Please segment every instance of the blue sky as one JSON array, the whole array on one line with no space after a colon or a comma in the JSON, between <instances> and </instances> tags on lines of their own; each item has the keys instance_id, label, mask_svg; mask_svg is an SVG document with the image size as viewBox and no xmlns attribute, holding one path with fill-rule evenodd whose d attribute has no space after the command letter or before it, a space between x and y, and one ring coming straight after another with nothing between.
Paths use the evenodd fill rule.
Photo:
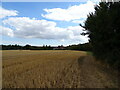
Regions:
<instances>
[{"instance_id":1,"label":"blue sky","mask_svg":"<svg viewBox=\"0 0 120 90\"><path fill-rule=\"evenodd\" d=\"M80 28L79 23L83 23L86 18L88 13L93 12L94 12L94 7L95 3L91 1L86 1L88 2L4 2L3 1L2 6L0 9L2 9L2 13L0 17L2 21L2 26L1 24L2 31L1 36L2 34L2 44L16 44L23 45L28 44L40 46L43 45L50 45L54 46L61 45L69 45L73 44L84 43L88 42L88 40L87 36L81 36L80 33L84 31L81 26Z\"/></svg>"}]
</instances>

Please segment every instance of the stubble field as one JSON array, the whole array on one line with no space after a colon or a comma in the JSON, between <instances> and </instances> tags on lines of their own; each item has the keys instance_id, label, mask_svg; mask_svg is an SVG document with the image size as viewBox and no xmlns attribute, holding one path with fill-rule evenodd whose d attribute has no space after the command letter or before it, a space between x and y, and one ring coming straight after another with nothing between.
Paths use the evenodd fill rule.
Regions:
<instances>
[{"instance_id":1,"label":"stubble field","mask_svg":"<svg viewBox=\"0 0 120 90\"><path fill-rule=\"evenodd\" d=\"M7 51L7 50L2 52L3 55L2 60L2 84L3 88L105 88L103 87L110 88L108 87L113 88L111 87L117 88L118 86L118 81L117 74L115 73L111 75L109 75L109 72L104 71L105 69L99 67L99 65L96 65L96 64L91 56L87 56L86 52L78 51L58 50L39 51L21 50L13 50Z\"/></svg>"}]
</instances>

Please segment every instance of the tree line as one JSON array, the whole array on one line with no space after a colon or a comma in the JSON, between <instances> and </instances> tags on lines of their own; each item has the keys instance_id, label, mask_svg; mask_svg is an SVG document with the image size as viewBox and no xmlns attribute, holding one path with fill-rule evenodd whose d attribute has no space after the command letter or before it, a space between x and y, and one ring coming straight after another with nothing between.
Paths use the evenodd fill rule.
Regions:
<instances>
[{"instance_id":1,"label":"tree line","mask_svg":"<svg viewBox=\"0 0 120 90\"><path fill-rule=\"evenodd\" d=\"M97 59L107 63L114 67L119 68L120 68L120 1L118 2L100 2L98 6L97 4L95 7L95 11L94 13L90 13L87 17L86 21L85 21L84 25L79 24L81 25L79 26L82 26L86 32L87 33L82 33L82 35L88 35L90 39L90 41L89 41L91 44L93 48L92 47L93 54Z\"/></svg>"},{"instance_id":2,"label":"tree line","mask_svg":"<svg viewBox=\"0 0 120 90\"><path fill-rule=\"evenodd\" d=\"M36 46L32 46L28 44L24 46L21 46L16 44L14 45L1 45L1 49L4 50L52 50L54 47L49 46L51 45L47 46L48 45L44 46L44 45L40 47Z\"/></svg>"},{"instance_id":3,"label":"tree line","mask_svg":"<svg viewBox=\"0 0 120 90\"><path fill-rule=\"evenodd\" d=\"M91 43L83 43L85 44L72 45L67 46L66 49L69 50L73 50L86 51L92 51L92 47Z\"/></svg>"},{"instance_id":4,"label":"tree line","mask_svg":"<svg viewBox=\"0 0 120 90\"><path fill-rule=\"evenodd\" d=\"M1 45L1 50L74 50L87 51L91 51L92 49L92 47L90 43L87 43L83 44L74 45L64 46L62 45L54 47L49 45L37 46L33 46L28 44L24 46L16 45L18 44L12 45Z\"/></svg>"}]
</instances>

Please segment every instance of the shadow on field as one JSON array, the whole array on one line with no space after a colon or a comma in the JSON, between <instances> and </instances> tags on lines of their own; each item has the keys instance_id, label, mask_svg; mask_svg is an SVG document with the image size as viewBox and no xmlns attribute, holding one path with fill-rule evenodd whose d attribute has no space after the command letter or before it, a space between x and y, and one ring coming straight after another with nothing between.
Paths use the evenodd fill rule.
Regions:
<instances>
[{"instance_id":1,"label":"shadow on field","mask_svg":"<svg viewBox=\"0 0 120 90\"><path fill-rule=\"evenodd\" d=\"M85 56L80 56L78 59L78 65L81 66L85 63L88 62L86 63L91 63L92 60L93 62L93 56L91 55L87 55Z\"/></svg>"},{"instance_id":2,"label":"shadow on field","mask_svg":"<svg viewBox=\"0 0 120 90\"><path fill-rule=\"evenodd\" d=\"M86 57L87 56L82 56L78 58L78 65L81 66L82 65L84 60Z\"/></svg>"}]
</instances>

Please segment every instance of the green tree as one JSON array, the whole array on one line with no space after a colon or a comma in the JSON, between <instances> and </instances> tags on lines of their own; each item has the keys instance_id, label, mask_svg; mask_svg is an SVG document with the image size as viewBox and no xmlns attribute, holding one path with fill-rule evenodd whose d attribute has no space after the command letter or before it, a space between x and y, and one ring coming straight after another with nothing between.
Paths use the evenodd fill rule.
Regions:
<instances>
[{"instance_id":1,"label":"green tree","mask_svg":"<svg viewBox=\"0 0 120 90\"><path fill-rule=\"evenodd\" d=\"M29 50L31 49L31 45L28 44L24 46L24 49Z\"/></svg>"},{"instance_id":2,"label":"green tree","mask_svg":"<svg viewBox=\"0 0 120 90\"><path fill-rule=\"evenodd\" d=\"M84 26L80 25L88 32L84 33L82 34L84 35L89 35L90 41L91 45L92 43L93 49L93 53L95 57L101 60L103 60L108 63L117 67L120 67L120 2L100 2L99 5L95 6L95 11L94 13L90 13L87 18L85 22L85 24Z\"/></svg>"}]
</instances>

